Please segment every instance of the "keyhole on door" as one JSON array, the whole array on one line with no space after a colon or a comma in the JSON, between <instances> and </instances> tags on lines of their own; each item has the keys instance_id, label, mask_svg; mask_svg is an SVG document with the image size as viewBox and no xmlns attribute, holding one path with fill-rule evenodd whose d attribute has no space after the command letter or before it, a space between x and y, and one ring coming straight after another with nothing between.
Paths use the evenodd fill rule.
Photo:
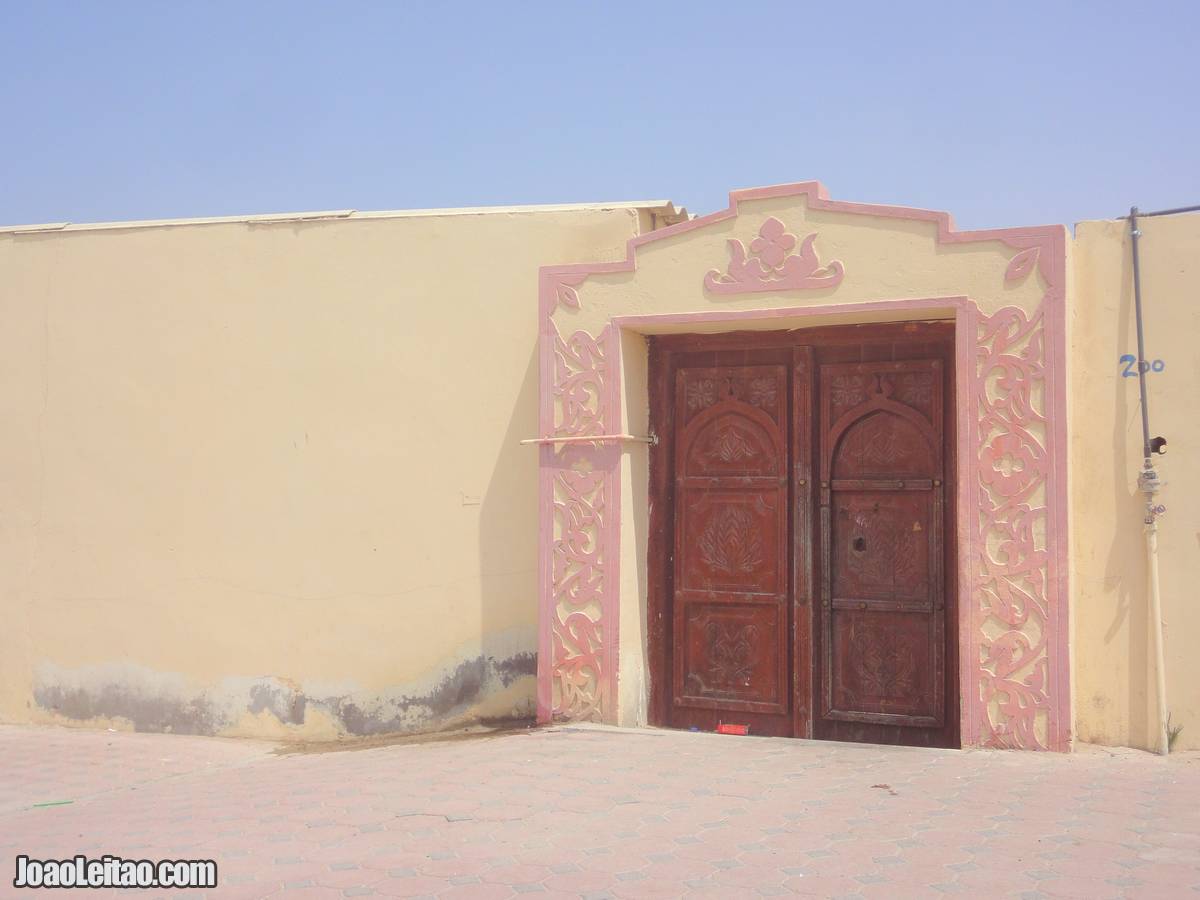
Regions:
<instances>
[{"instance_id":1,"label":"keyhole on door","mask_svg":"<svg viewBox=\"0 0 1200 900\"><path fill-rule=\"evenodd\" d=\"M866 543L864 537L858 536L852 540L852 546L855 551L859 553L865 552L866 548Z\"/></svg>"}]
</instances>

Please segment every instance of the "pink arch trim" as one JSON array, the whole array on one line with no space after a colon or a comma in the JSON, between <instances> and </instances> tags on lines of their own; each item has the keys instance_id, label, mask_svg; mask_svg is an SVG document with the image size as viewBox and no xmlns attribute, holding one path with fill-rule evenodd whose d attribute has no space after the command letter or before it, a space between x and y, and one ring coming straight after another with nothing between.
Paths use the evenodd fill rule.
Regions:
<instances>
[{"instance_id":1,"label":"pink arch trim","mask_svg":"<svg viewBox=\"0 0 1200 900\"><path fill-rule=\"evenodd\" d=\"M967 516L975 516L981 502L990 503L991 484L981 482L980 453L995 453L983 444L990 430L1012 425L989 399L978 367L1021 372L1042 382L1045 399L1045 508L1033 511L1045 516L1046 548L1034 550L1028 530L1028 508L1013 518L1012 504L998 504L1009 518L999 523L1011 545L1037 557L1034 577L1044 579L1040 595L1044 611L1045 640L1033 649L1017 629L994 646L982 639L976 614L981 603L1003 616L1022 618L1039 597L999 596L964 569L961 659L963 674L962 744L1068 750L1071 733L1068 655L1065 284L1065 229L1058 225L957 232L948 213L905 207L833 201L818 181L733 191L727 209L628 240L624 261L541 267L539 274L540 395L542 435L554 434L554 340L560 340L553 318L558 304L578 307L577 288L589 275L636 271L638 248L737 216L742 201L804 197L809 209L936 223L938 244L998 241L1016 250L1003 276L1005 282L1020 281L1037 269L1046 285L1040 308L1029 314L1010 306L988 317L964 298L839 304L793 309L703 312L678 316L616 316L596 339L606 348L607 379L599 393L599 420L616 427L619 416L619 330L670 321L705 322L908 308L954 307L957 311L959 392L968 392L980 419L958 422ZM605 670L594 673L606 704L596 709L604 720L615 717L618 611L619 455L612 446L578 450L603 473L606 501L595 537L608 547L601 604L603 645L592 655ZM547 446L542 449L540 540L541 633L539 664L539 718L551 718L552 643L551 616L556 615L551 562L554 544L553 478L562 468L563 454ZM971 566L981 561L983 533L959 517ZM1025 685L1003 679L1023 661L1044 650L1045 658ZM1034 716L1047 715L1045 741L1033 734ZM1017 352L1018 343L1036 341L1035 360Z\"/></svg>"}]
</instances>

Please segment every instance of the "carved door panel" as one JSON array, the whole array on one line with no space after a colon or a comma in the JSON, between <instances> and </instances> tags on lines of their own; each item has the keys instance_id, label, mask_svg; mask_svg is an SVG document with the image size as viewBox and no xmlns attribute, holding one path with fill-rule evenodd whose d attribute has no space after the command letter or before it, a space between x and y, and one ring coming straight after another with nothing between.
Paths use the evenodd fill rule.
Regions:
<instances>
[{"instance_id":1,"label":"carved door panel","mask_svg":"<svg viewBox=\"0 0 1200 900\"><path fill-rule=\"evenodd\" d=\"M945 723L945 615L943 563L944 479L943 372L940 358L894 362L824 364L820 367L819 494L821 607L819 611L817 689L819 709L816 736L921 744L920 736L895 729L925 729L934 743Z\"/></svg>"},{"instance_id":2,"label":"carved door panel","mask_svg":"<svg viewBox=\"0 0 1200 900\"><path fill-rule=\"evenodd\" d=\"M751 733L940 747L958 746L958 627L954 560L956 551L951 484L956 482L955 430L945 416L954 406L953 324L932 322L831 327L781 332L659 336L650 342L651 425L661 442L650 453L649 591L647 601L651 723L710 731L722 722L750 725Z\"/></svg>"},{"instance_id":3,"label":"carved door panel","mask_svg":"<svg viewBox=\"0 0 1200 900\"><path fill-rule=\"evenodd\" d=\"M789 650L789 396L787 367L781 365L680 367L675 378L675 435L674 570L672 608L673 663L670 720L676 727L696 726L707 731L722 721L749 724L757 734L790 734L791 684Z\"/></svg>"}]
</instances>

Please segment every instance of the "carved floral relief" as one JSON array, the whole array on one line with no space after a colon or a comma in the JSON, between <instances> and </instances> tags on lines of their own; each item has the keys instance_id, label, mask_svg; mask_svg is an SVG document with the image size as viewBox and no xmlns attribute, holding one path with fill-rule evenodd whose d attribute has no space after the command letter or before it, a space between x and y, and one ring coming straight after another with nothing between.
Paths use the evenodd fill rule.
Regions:
<instances>
[{"instance_id":1,"label":"carved floral relief","mask_svg":"<svg viewBox=\"0 0 1200 900\"><path fill-rule=\"evenodd\" d=\"M699 537L698 546L701 561L712 570L729 574L752 574L763 562L763 553L761 533L755 516L745 508L733 505L722 505L711 517Z\"/></svg>"},{"instance_id":2,"label":"carved floral relief","mask_svg":"<svg viewBox=\"0 0 1200 900\"><path fill-rule=\"evenodd\" d=\"M611 631L614 552L607 542L613 511L615 459L608 448L583 443L543 451L550 454L552 479L551 503L551 654L550 665L552 716L575 720L604 720L610 711L613 673L608 671L605 642ZM554 329L554 373L551 402L554 433L565 437L604 433L610 428L611 412L609 402L612 331L607 328L597 337L580 330L564 338Z\"/></svg>"},{"instance_id":3,"label":"carved floral relief","mask_svg":"<svg viewBox=\"0 0 1200 900\"><path fill-rule=\"evenodd\" d=\"M912 693L916 676L916 655L910 642L904 635L895 630L881 626L870 626L857 630L851 642L851 660L857 677L865 695L875 700L904 699Z\"/></svg>"},{"instance_id":4,"label":"carved floral relief","mask_svg":"<svg viewBox=\"0 0 1200 900\"><path fill-rule=\"evenodd\" d=\"M1048 553L1045 545L1047 482L1050 467L1046 447L1044 321L1041 309L1031 316L1011 306L980 320L976 352L975 391L978 493L979 501L974 570L975 637L980 647L980 687L985 743L995 746L1045 748L1050 716L1049 675L1050 596L1048 590ZM1038 254L1026 251L1014 258L1008 275L1022 276L1021 265L1032 265Z\"/></svg>"},{"instance_id":5,"label":"carved floral relief","mask_svg":"<svg viewBox=\"0 0 1200 900\"><path fill-rule=\"evenodd\" d=\"M716 428L706 454L710 459L726 463L733 463L751 459L759 455L759 450L755 440L741 428L734 424L727 424Z\"/></svg>"},{"instance_id":6,"label":"carved floral relief","mask_svg":"<svg viewBox=\"0 0 1200 900\"><path fill-rule=\"evenodd\" d=\"M753 624L747 623L709 621L705 630L709 664L708 671L711 687L728 690L748 687L758 660L759 629Z\"/></svg>"},{"instance_id":7,"label":"carved floral relief","mask_svg":"<svg viewBox=\"0 0 1200 900\"><path fill-rule=\"evenodd\" d=\"M730 260L725 273L715 269L708 272L704 280L705 289L717 294L737 294L767 291L832 288L840 283L845 273L841 261L834 260L822 267L814 246L817 233L808 234L799 244L795 235L789 234L780 219L771 216L761 226L757 237L751 242L748 250L742 241L735 239L728 240Z\"/></svg>"}]
</instances>

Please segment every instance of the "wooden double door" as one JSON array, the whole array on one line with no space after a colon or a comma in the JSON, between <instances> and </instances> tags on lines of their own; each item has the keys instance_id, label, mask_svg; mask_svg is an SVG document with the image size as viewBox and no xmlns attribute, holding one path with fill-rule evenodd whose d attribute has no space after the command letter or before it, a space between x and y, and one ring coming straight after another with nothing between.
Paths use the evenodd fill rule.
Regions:
<instances>
[{"instance_id":1,"label":"wooden double door","mask_svg":"<svg viewBox=\"0 0 1200 900\"><path fill-rule=\"evenodd\" d=\"M651 338L651 420L660 441L651 454L650 620L651 722L672 727L712 730L722 723L750 725L750 733L927 746L958 746L957 629L954 553L953 327L948 323L907 323L771 333L672 336Z\"/></svg>"}]
</instances>

